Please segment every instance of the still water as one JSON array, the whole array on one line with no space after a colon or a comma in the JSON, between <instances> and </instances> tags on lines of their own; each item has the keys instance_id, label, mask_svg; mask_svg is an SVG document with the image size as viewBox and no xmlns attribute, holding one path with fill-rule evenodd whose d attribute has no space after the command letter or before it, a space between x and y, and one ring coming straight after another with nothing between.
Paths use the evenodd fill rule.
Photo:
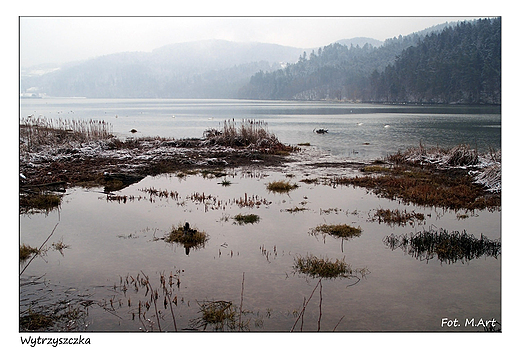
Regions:
<instances>
[{"instance_id":1,"label":"still water","mask_svg":"<svg viewBox=\"0 0 520 350\"><path fill-rule=\"evenodd\" d=\"M250 119L267 122L268 129L286 144L310 143L330 155L369 160L379 158L402 149L419 145L449 147L464 143L483 151L491 148L498 150L501 145L501 120L500 107L436 106L418 106L355 104L322 102L223 100L182 100L136 99L21 99L21 117L32 115L48 118L104 120L113 126L113 132L120 137L131 136L130 130L135 129L139 132L135 136L155 136L181 138L201 138L205 129L222 127L224 121ZM327 129L326 135L314 133L313 129Z\"/></svg>"},{"instance_id":2,"label":"still water","mask_svg":"<svg viewBox=\"0 0 520 350\"><path fill-rule=\"evenodd\" d=\"M157 330L192 329L194 320L201 317L200 304L211 301L228 301L243 311L241 319L251 331L330 330L344 331L483 331L482 327L465 326L465 319L501 320L501 257L481 257L470 260L450 262L418 257L402 249L393 249L385 244L385 237L429 230L464 231L479 238L481 234L492 240L501 238L500 211L453 211L415 206L376 197L362 189L299 181L327 176L328 169L307 169L292 166L269 169L249 168L230 169L225 177L232 185L222 186L223 177L192 175L180 177L173 175L149 177L116 193L129 199L125 202L110 201L100 188L68 189L59 211L20 216L20 242L39 247L58 223L48 244L61 242L68 247L59 251L50 249L32 262L23 275L20 301L22 309L64 301L81 301L89 310L79 329L94 331L126 331ZM430 107L423 108L382 107L320 103L241 101L90 100L42 100L22 101L22 116L32 114L53 117L99 118L111 122L115 133L125 136L130 128L136 128L145 136L200 137L204 130L228 119L248 118L267 121L270 130L286 143L310 142L318 151L339 157L373 159L399 148L419 144L449 145L463 142L500 149L500 114L456 109L437 110ZM362 278L323 279L321 288L316 288L318 280L299 273L293 269L296 258L310 256L343 260L353 268L368 271ZM139 317L140 305L151 301L145 287L125 283L146 274L153 288L160 289L161 276L173 276L174 283L170 287L175 322L160 293L157 315L152 304L143 318ZM207 233L209 238L205 245L187 252L184 247L161 239L173 226L186 222ZM372 220L377 209L396 209L425 214L425 220L404 226L389 225ZM362 229L361 236L346 240L310 235L312 228L324 224L349 224ZM287 194L270 193L265 186L274 180L287 180L300 186ZM260 218L259 223L239 225L232 218L238 214L257 214ZM177 193L175 198L162 198L146 194L149 187ZM461 320L463 326L451 329L441 325L444 318ZM257 199L258 205L242 206L240 198ZM314 127L330 129L326 136L312 133ZM297 316L307 300L303 325Z\"/></svg>"}]
</instances>

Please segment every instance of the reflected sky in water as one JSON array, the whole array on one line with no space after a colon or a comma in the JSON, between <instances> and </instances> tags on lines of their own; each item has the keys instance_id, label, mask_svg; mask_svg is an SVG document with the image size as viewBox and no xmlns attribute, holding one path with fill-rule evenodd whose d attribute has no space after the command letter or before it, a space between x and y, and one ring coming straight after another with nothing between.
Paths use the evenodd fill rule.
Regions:
<instances>
[{"instance_id":1,"label":"reflected sky in water","mask_svg":"<svg viewBox=\"0 0 520 350\"><path fill-rule=\"evenodd\" d=\"M70 247L61 254L53 250L34 260L23 275L42 276L57 288L73 288L77 294L88 294L91 299L121 301L115 308L116 316L95 305L89 311L90 330L111 330L138 331L141 324L131 317L139 300L147 300L144 291L122 293L114 288L122 277L146 273L158 288L160 274L180 271L180 287L173 290L179 301L176 309L178 328L187 327L189 320L199 316L198 302L205 300L225 300L240 304L243 273L244 277L243 306L255 314L250 314L252 330L271 331L289 331L295 321L293 312L299 309L316 285L317 280L293 272L294 257L310 255L332 259L343 259L354 268L366 268L371 272L358 283L349 287L354 281L345 279L323 280L321 330L332 330L343 316L337 330L439 330L442 317L479 317L500 319L500 258L479 258L465 263L443 264L436 261L421 262L403 252L389 249L382 240L390 234L406 234L434 227L462 231L478 236L482 233L490 239L500 239L500 212L477 211L469 213L467 219L457 219L457 212L407 205L376 197L359 188L306 184L298 180L321 175L293 172L290 167L275 170L236 169L224 177L233 184L226 187L221 185L222 178L204 178L199 175L149 177L116 193L137 198L124 204L108 200L100 189L69 189L59 212L20 217L21 243L39 247L59 221L59 224L49 243L61 240ZM159 240L174 226L186 222L210 235L203 249L193 250L187 256L183 246ZM426 219L422 225L401 227L382 224L370 220L371 213L380 208L424 212ZM362 235L343 242L336 238L310 235L310 229L324 223L349 225L362 228ZM316 330L319 311L318 298L314 297L307 307L304 330ZM266 188L267 183L275 180L288 180L300 186L286 194L269 193ZM178 192L179 200L151 197L141 190L151 188ZM259 215L261 220L257 224L236 225L231 218L238 213ZM250 208L237 206L236 201L247 196L260 198L268 203ZM218 205L207 207L192 195L202 194L216 198ZM300 206L309 210L291 213L286 210ZM262 328L252 326L261 320ZM129 297L133 303L131 307L126 304Z\"/></svg>"}]
</instances>

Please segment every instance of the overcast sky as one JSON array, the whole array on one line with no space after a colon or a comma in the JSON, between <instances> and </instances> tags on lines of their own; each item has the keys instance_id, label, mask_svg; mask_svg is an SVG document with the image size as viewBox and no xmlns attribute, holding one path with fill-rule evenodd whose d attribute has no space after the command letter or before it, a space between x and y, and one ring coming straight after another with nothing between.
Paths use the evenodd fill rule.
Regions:
<instances>
[{"instance_id":1,"label":"overcast sky","mask_svg":"<svg viewBox=\"0 0 520 350\"><path fill-rule=\"evenodd\" d=\"M162 46L174 43L210 39L223 39L232 41L272 43L303 48L308 48L324 46L341 39L348 39L362 36L382 40L400 35L406 35L440 23L475 18L473 17L418 17L414 16L398 17L391 17L20 17L20 62L22 67L28 67L45 63L62 63L85 59L118 52L131 51L149 51Z\"/></svg>"}]
</instances>

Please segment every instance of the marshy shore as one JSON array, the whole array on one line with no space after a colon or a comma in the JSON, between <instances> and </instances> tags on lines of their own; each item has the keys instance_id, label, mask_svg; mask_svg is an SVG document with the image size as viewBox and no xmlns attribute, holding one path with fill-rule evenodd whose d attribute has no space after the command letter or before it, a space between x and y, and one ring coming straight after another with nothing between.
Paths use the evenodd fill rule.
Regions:
<instances>
[{"instance_id":1,"label":"marshy shore","mask_svg":"<svg viewBox=\"0 0 520 350\"><path fill-rule=\"evenodd\" d=\"M196 170L214 171L225 168L252 165L268 166L279 165L286 161L284 157L297 148L284 145L273 135L268 133L261 122L245 121L239 126L226 122L222 130L207 130L203 138L181 139L172 139L156 137L118 139L109 132L109 126L103 122L91 121L73 125L68 121L52 121L44 119L33 120L25 118L20 125L20 188L34 188L47 184L64 184L68 186L104 186L117 180L137 178L166 173L179 173Z\"/></svg>"},{"instance_id":2,"label":"marshy shore","mask_svg":"<svg viewBox=\"0 0 520 350\"><path fill-rule=\"evenodd\" d=\"M171 139L156 137L137 138L131 137L122 140L110 134L110 125L102 121L86 121L82 122L24 118L20 124L20 207L29 205L24 196L39 193L43 190L63 190L67 187L80 186L88 187L105 186L105 192L121 189L145 177L168 173L181 175L190 172L225 174L225 169L246 166L264 167L279 166L296 161L293 155L303 152L306 146L290 146L281 143L276 136L268 132L264 122L245 120L240 124L231 121L225 122L222 128L206 130L202 138L182 139ZM307 159L304 165L310 168L347 168L356 172L356 176L329 176L313 181L334 185L348 185L364 187L381 196L427 206L437 206L455 209L479 209L500 207L501 179L501 151L492 151L482 154L464 144L451 149L427 148L420 146L406 150L367 164L344 162L321 162Z\"/></svg>"},{"instance_id":3,"label":"marshy shore","mask_svg":"<svg viewBox=\"0 0 520 350\"><path fill-rule=\"evenodd\" d=\"M222 129L207 131L198 139L134 138L119 139L111 135L109 126L102 122L73 122L41 120L22 120L20 127L20 212L24 228L20 248L22 298L20 316L20 330L84 330L89 325L105 330L113 326L110 317L115 317L123 329L152 331L209 329L238 331L262 328L264 320L278 330L293 330L300 320L302 330L304 310L314 293L313 307L319 311L317 329L335 330L344 317L330 309L322 313L334 321L321 325L322 291L343 297L345 292L360 301L368 290L363 288L360 293L350 288L374 274L374 290L378 290L378 280L395 272L384 266L416 269L413 261L402 262L390 252L397 250L422 261L437 259L444 265L485 257L499 258L501 245L496 230L475 230L485 219L478 216L496 218L501 205L501 152L479 153L464 144L450 149L415 147L366 163L316 156L313 145L285 146L259 122L225 123ZM115 264L103 278L98 267L94 268L96 277L85 285L62 274L61 259L67 256L67 269L85 270L80 256L90 256L89 251L100 252L100 260ZM290 273L297 277L289 282L306 296L302 308L284 310L289 303L282 298L278 306L262 298L262 286L254 282L265 277L266 292L273 283L286 291ZM255 275L228 268L233 260L240 267L249 259L258 259L266 263ZM49 290L50 300L33 304L33 289L42 284ZM85 218L82 213L99 218L92 229L70 230ZM48 271L53 284L46 280L47 275L30 275L25 270L30 264L33 271ZM43 256L59 264L38 266L37 256ZM92 291L69 294L71 290L90 289L90 283L99 287L95 296ZM67 214L58 213L59 228L50 212L62 207ZM211 300L195 286L211 286ZM54 227L42 245L42 233L51 222ZM123 267L112 258L130 257ZM408 281L405 274L398 273L391 279ZM142 211L154 214L145 218L133 214ZM445 273L446 286L451 286L450 273ZM173 253L175 265L169 274L162 267L171 268ZM465 270L456 283L473 272ZM98 323L89 324L88 311ZM164 313L159 313L156 303L164 305ZM290 229L279 227L282 219ZM248 303L247 299L256 299L262 303ZM208 275L216 276L214 281L208 283ZM343 329L355 329L350 322ZM232 293L223 292L223 283ZM128 185L139 182L142 188Z\"/></svg>"}]
</instances>

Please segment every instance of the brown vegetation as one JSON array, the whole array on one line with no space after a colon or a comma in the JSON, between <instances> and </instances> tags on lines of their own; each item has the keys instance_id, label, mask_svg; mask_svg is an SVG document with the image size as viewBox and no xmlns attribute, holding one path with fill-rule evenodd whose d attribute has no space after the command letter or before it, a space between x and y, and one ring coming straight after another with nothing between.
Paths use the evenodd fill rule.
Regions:
<instances>
[{"instance_id":1,"label":"brown vegetation","mask_svg":"<svg viewBox=\"0 0 520 350\"><path fill-rule=\"evenodd\" d=\"M19 255L19 259L20 261L24 261L34 254L36 254L40 251L36 248L34 248L25 244L23 244L20 246Z\"/></svg>"},{"instance_id":2,"label":"brown vegetation","mask_svg":"<svg viewBox=\"0 0 520 350\"><path fill-rule=\"evenodd\" d=\"M190 227L189 223L185 223L173 227L170 232L166 235L165 240L166 242L171 243L175 242L181 244L186 248L193 248L202 247L206 243L209 238L207 233L203 231L199 231L198 229Z\"/></svg>"},{"instance_id":3,"label":"brown vegetation","mask_svg":"<svg viewBox=\"0 0 520 350\"><path fill-rule=\"evenodd\" d=\"M333 224L329 225L327 224L323 224L316 227L311 230L311 234L315 235L320 233L323 234L327 234L339 238L346 238L359 237L362 232L361 228L354 227L344 224Z\"/></svg>"},{"instance_id":4,"label":"brown vegetation","mask_svg":"<svg viewBox=\"0 0 520 350\"><path fill-rule=\"evenodd\" d=\"M211 144L215 144L223 146L236 147L252 147L263 153L274 154L287 154L295 149L292 147L282 144L274 134L270 133L267 129L267 123L262 121L248 120L243 120L238 127L236 123L233 119L232 121L224 121L222 128L218 129L209 129L204 132L204 136Z\"/></svg>"},{"instance_id":5,"label":"brown vegetation","mask_svg":"<svg viewBox=\"0 0 520 350\"><path fill-rule=\"evenodd\" d=\"M368 273L368 269L354 269L342 259L342 260L337 259L334 261L327 258L319 258L313 255L303 257L299 256L295 258L294 269L298 272L306 274L312 277L331 278L350 278L355 277L359 278L358 275L364 276Z\"/></svg>"},{"instance_id":6,"label":"brown vegetation","mask_svg":"<svg viewBox=\"0 0 520 350\"><path fill-rule=\"evenodd\" d=\"M63 183L65 187L69 185L89 186L105 186L107 192L119 190L128 185L130 178L138 180L148 175L158 175L164 173L176 173L197 170L222 172L222 168L256 164L265 166L281 164L283 156L296 149L280 143L274 135L267 132L265 122L244 121L241 126L226 121L222 130L206 132L206 139L169 139L156 137L130 138L122 140L113 136L111 132L111 125L103 121L93 121L56 120L32 117L21 119L20 124L20 187L24 188L49 183ZM33 201L50 200L56 204L57 197L34 198L21 195L21 206L28 208L38 208L44 205Z\"/></svg>"},{"instance_id":7,"label":"brown vegetation","mask_svg":"<svg viewBox=\"0 0 520 350\"><path fill-rule=\"evenodd\" d=\"M381 174L351 177L338 177L333 180L333 184L350 185L368 188L376 194L389 199L400 199L407 203L412 203L427 206L436 206L454 209L473 209L496 208L500 206L500 195L486 193L484 186L475 183L472 177L464 171L450 170L438 170L427 168L413 167L402 165L386 170Z\"/></svg>"},{"instance_id":8,"label":"brown vegetation","mask_svg":"<svg viewBox=\"0 0 520 350\"><path fill-rule=\"evenodd\" d=\"M292 184L288 181L274 181L269 183L268 183L267 187L268 191L273 192L282 193L286 193L299 187L298 186L297 184Z\"/></svg>"}]
</instances>

